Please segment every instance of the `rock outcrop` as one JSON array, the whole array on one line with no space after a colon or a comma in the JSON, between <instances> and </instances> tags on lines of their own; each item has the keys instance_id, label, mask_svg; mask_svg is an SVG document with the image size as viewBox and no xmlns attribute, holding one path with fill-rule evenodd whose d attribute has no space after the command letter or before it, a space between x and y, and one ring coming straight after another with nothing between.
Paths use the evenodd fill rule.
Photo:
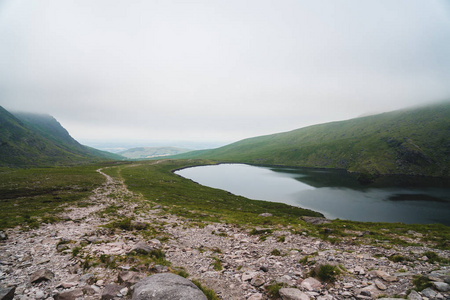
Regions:
<instances>
[{"instance_id":1,"label":"rock outcrop","mask_svg":"<svg viewBox=\"0 0 450 300\"><path fill-rule=\"evenodd\" d=\"M133 295L132 300L207 300L206 296L202 292L197 286L187 279L171 273L166 273L162 274L156 274L143 279L136 284Z\"/></svg>"}]
</instances>

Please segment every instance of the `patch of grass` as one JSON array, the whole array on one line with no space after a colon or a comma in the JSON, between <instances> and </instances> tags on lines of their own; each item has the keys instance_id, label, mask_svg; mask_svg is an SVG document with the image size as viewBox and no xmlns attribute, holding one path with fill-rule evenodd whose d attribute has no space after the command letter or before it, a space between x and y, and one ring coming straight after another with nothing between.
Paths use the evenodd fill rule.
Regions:
<instances>
[{"instance_id":1,"label":"patch of grass","mask_svg":"<svg viewBox=\"0 0 450 300\"><path fill-rule=\"evenodd\" d=\"M396 255L393 255L387 258L391 261L394 262L402 262L406 260L407 259L403 256L398 254L394 254Z\"/></svg>"},{"instance_id":2,"label":"patch of grass","mask_svg":"<svg viewBox=\"0 0 450 300\"><path fill-rule=\"evenodd\" d=\"M342 270L337 266L332 265L328 264L324 264L324 265L317 266L319 267L312 270L311 269L310 276L312 276L318 278L319 280L323 282L327 282L331 283L336 281L338 277L342 272Z\"/></svg>"},{"instance_id":3,"label":"patch of grass","mask_svg":"<svg viewBox=\"0 0 450 300\"><path fill-rule=\"evenodd\" d=\"M81 246L77 246L77 247L72 248L72 255L73 257L77 257L82 249L82 247Z\"/></svg>"},{"instance_id":4,"label":"patch of grass","mask_svg":"<svg viewBox=\"0 0 450 300\"><path fill-rule=\"evenodd\" d=\"M341 220L332 220L331 223L314 226L303 222L302 226L308 228L311 235L326 239L328 237L323 233L325 228L333 230L333 236L346 243L351 242L352 238L356 237L359 243L370 244L387 248L391 248L394 246L422 246L426 244L431 247L446 250L450 250L450 227L440 224L413 224L391 223L361 222ZM409 237L409 231L414 231L421 234L422 237L416 239L412 241L404 237ZM344 232L344 230L358 232L368 232L361 237ZM420 239L420 243L416 242Z\"/></svg>"},{"instance_id":5,"label":"patch of grass","mask_svg":"<svg viewBox=\"0 0 450 300\"><path fill-rule=\"evenodd\" d=\"M439 256L438 254L432 251L428 251L424 253L424 257L425 255L428 259L428 262L431 263L436 263L449 264L450 262L450 260Z\"/></svg>"},{"instance_id":6,"label":"patch of grass","mask_svg":"<svg viewBox=\"0 0 450 300\"><path fill-rule=\"evenodd\" d=\"M117 260L116 256L112 255L101 254L99 258L100 262L105 265L106 268L115 269L117 266Z\"/></svg>"},{"instance_id":7,"label":"patch of grass","mask_svg":"<svg viewBox=\"0 0 450 300\"><path fill-rule=\"evenodd\" d=\"M176 269L178 270L174 270L173 273L185 278L188 278L189 276L189 274L183 269Z\"/></svg>"},{"instance_id":8,"label":"patch of grass","mask_svg":"<svg viewBox=\"0 0 450 300\"><path fill-rule=\"evenodd\" d=\"M432 286L432 282L428 277L420 275L416 275L413 279L413 284L415 287L417 291L421 291L427 288Z\"/></svg>"},{"instance_id":9,"label":"patch of grass","mask_svg":"<svg viewBox=\"0 0 450 300\"><path fill-rule=\"evenodd\" d=\"M285 242L285 238L286 238L283 234L282 236L278 236L277 239L277 241L281 243Z\"/></svg>"},{"instance_id":10,"label":"patch of grass","mask_svg":"<svg viewBox=\"0 0 450 300\"><path fill-rule=\"evenodd\" d=\"M220 259L214 256L210 258L214 259L213 260L212 264L211 265L215 271L219 271L223 270L223 268L222 263Z\"/></svg>"},{"instance_id":11,"label":"patch of grass","mask_svg":"<svg viewBox=\"0 0 450 300\"><path fill-rule=\"evenodd\" d=\"M317 253L314 253L310 255L305 255L304 257L299 260L299 263L306 266L307 265L311 266L315 264L317 262L311 258L313 258L313 257L317 255Z\"/></svg>"},{"instance_id":12,"label":"patch of grass","mask_svg":"<svg viewBox=\"0 0 450 300\"><path fill-rule=\"evenodd\" d=\"M208 288L203 286L198 280L191 280L192 282L193 283L204 293L208 300L220 300L220 299L214 291L214 290Z\"/></svg>"},{"instance_id":13,"label":"patch of grass","mask_svg":"<svg viewBox=\"0 0 450 300\"><path fill-rule=\"evenodd\" d=\"M273 249L271 252L271 255L276 256L281 256L281 252L277 249Z\"/></svg>"},{"instance_id":14,"label":"patch of grass","mask_svg":"<svg viewBox=\"0 0 450 300\"><path fill-rule=\"evenodd\" d=\"M38 227L43 223L51 223L59 221L57 214L63 211L64 207L71 204L75 204L79 201L89 196L93 190L104 182L104 177L95 170L101 167L98 165L88 165L84 166L43 168L21 169L0 168L0 205L2 208L0 211L0 230L21 225L25 227L34 228Z\"/></svg>"},{"instance_id":15,"label":"patch of grass","mask_svg":"<svg viewBox=\"0 0 450 300\"><path fill-rule=\"evenodd\" d=\"M267 293L271 299L276 299L280 298L279 290L285 286L285 284L283 283L277 283L275 282L265 286L265 289Z\"/></svg>"}]
</instances>

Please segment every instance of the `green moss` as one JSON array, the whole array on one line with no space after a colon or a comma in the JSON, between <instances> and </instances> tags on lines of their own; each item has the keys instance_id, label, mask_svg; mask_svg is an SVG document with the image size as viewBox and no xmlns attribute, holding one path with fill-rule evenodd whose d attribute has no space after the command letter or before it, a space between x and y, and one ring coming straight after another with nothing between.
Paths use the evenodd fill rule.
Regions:
<instances>
[{"instance_id":1,"label":"green moss","mask_svg":"<svg viewBox=\"0 0 450 300\"><path fill-rule=\"evenodd\" d=\"M280 296L279 291L279 290L285 286L285 285L286 284L273 282L274 283L269 284L264 287L266 291L270 298L271 299L279 299Z\"/></svg>"},{"instance_id":2,"label":"green moss","mask_svg":"<svg viewBox=\"0 0 450 300\"><path fill-rule=\"evenodd\" d=\"M276 256L281 256L281 252L277 249L273 249L271 252L271 255Z\"/></svg>"},{"instance_id":3,"label":"green moss","mask_svg":"<svg viewBox=\"0 0 450 300\"><path fill-rule=\"evenodd\" d=\"M215 271L221 271L223 268L222 263L220 259L214 256L210 258L214 259L213 260L212 264L211 265Z\"/></svg>"},{"instance_id":4,"label":"green moss","mask_svg":"<svg viewBox=\"0 0 450 300\"><path fill-rule=\"evenodd\" d=\"M413 279L413 283L417 291L421 291L427 288L432 286L432 282L431 281L428 277L420 275L416 275Z\"/></svg>"},{"instance_id":5,"label":"green moss","mask_svg":"<svg viewBox=\"0 0 450 300\"><path fill-rule=\"evenodd\" d=\"M204 293L208 300L220 300L220 299L214 291L214 290L208 288L203 286L198 280L190 280Z\"/></svg>"},{"instance_id":6,"label":"green moss","mask_svg":"<svg viewBox=\"0 0 450 300\"><path fill-rule=\"evenodd\" d=\"M323 282L329 282L331 283L336 281L338 277L342 272L342 270L337 266L332 265L328 264L323 264L325 265L321 265L317 268L315 268L311 271L310 276L316 277Z\"/></svg>"},{"instance_id":7,"label":"green moss","mask_svg":"<svg viewBox=\"0 0 450 300\"><path fill-rule=\"evenodd\" d=\"M396 255L393 255L387 258L391 261L394 262L401 262L406 260L407 259L403 256L398 254L394 254Z\"/></svg>"}]
</instances>

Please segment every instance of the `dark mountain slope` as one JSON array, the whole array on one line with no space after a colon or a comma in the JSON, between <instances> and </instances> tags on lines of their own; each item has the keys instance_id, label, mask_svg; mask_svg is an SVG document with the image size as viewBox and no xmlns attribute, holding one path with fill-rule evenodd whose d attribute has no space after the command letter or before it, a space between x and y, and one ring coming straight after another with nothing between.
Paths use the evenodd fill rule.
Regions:
<instances>
[{"instance_id":1,"label":"dark mountain slope","mask_svg":"<svg viewBox=\"0 0 450 300\"><path fill-rule=\"evenodd\" d=\"M0 106L0 166L24 167L25 166L45 166L77 164L90 162L107 159L110 155L101 151L89 148L79 144L68 133L54 118L49 116L17 113L17 117Z\"/></svg>"},{"instance_id":2,"label":"dark mountain slope","mask_svg":"<svg viewBox=\"0 0 450 300\"><path fill-rule=\"evenodd\" d=\"M55 119L51 115L46 115L18 112L13 112L13 114L30 128L42 136L54 142L69 151L72 152L90 156L107 158L119 160L124 158L122 156L108 152L92 148L81 144L70 136L67 130Z\"/></svg>"},{"instance_id":3,"label":"dark mountain slope","mask_svg":"<svg viewBox=\"0 0 450 300\"><path fill-rule=\"evenodd\" d=\"M448 177L450 169L450 101L430 106L397 111L343 121L316 125L288 132L246 139L217 149L193 152L177 157L190 158L206 158L229 162L241 162L259 164L279 165L324 168L337 168L367 174L400 174Z\"/></svg>"}]
</instances>

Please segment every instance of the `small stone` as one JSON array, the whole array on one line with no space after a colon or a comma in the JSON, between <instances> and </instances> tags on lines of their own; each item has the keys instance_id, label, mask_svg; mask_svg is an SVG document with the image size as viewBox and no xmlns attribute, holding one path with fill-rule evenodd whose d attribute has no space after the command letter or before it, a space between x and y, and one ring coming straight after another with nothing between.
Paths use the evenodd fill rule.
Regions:
<instances>
[{"instance_id":1,"label":"small stone","mask_svg":"<svg viewBox=\"0 0 450 300\"><path fill-rule=\"evenodd\" d=\"M87 285L83 287L83 293L86 295L91 296L96 294L96 290L89 285Z\"/></svg>"},{"instance_id":2,"label":"small stone","mask_svg":"<svg viewBox=\"0 0 450 300\"><path fill-rule=\"evenodd\" d=\"M422 300L422 298L417 291L413 290L412 290L408 296L408 299L411 300Z\"/></svg>"},{"instance_id":3,"label":"small stone","mask_svg":"<svg viewBox=\"0 0 450 300\"><path fill-rule=\"evenodd\" d=\"M103 286L104 284L104 280L98 280L95 284L98 286Z\"/></svg>"},{"instance_id":4,"label":"small stone","mask_svg":"<svg viewBox=\"0 0 450 300\"><path fill-rule=\"evenodd\" d=\"M438 295L437 294L434 290L430 288L427 288L425 289L421 292L423 296L427 297L428 298L434 298Z\"/></svg>"},{"instance_id":5,"label":"small stone","mask_svg":"<svg viewBox=\"0 0 450 300\"><path fill-rule=\"evenodd\" d=\"M55 300L75 300L75 299L83 296L83 290L80 288L72 290L62 292L55 295Z\"/></svg>"},{"instance_id":6,"label":"small stone","mask_svg":"<svg viewBox=\"0 0 450 300\"><path fill-rule=\"evenodd\" d=\"M141 241L136 244L132 250L133 253L133 251L140 254L147 254L151 252L155 249L146 243Z\"/></svg>"},{"instance_id":7,"label":"small stone","mask_svg":"<svg viewBox=\"0 0 450 300\"><path fill-rule=\"evenodd\" d=\"M45 295L43 291L41 290L37 290L35 294L35 298L37 299L41 299L45 298Z\"/></svg>"},{"instance_id":8,"label":"small stone","mask_svg":"<svg viewBox=\"0 0 450 300\"><path fill-rule=\"evenodd\" d=\"M139 273L131 271L123 271L118 273L118 282L128 287L129 287L135 284L140 280L143 278L139 275Z\"/></svg>"},{"instance_id":9,"label":"small stone","mask_svg":"<svg viewBox=\"0 0 450 300\"><path fill-rule=\"evenodd\" d=\"M244 272L241 277L242 281L249 281L253 279L254 277L258 275L258 273L256 272Z\"/></svg>"},{"instance_id":10,"label":"small stone","mask_svg":"<svg viewBox=\"0 0 450 300\"><path fill-rule=\"evenodd\" d=\"M441 292L446 292L450 291L450 285L444 282L433 282L433 286L436 287L434 288Z\"/></svg>"},{"instance_id":11,"label":"small stone","mask_svg":"<svg viewBox=\"0 0 450 300\"><path fill-rule=\"evenodd\" d=\"M318 217L312 217L304 216L300 218L303 219L305 222L316 225L325 224L331 223L331 221L324 218Z\"/></svg>"},{"instance_id":12,"label":"small stone","mask_svg":"<svg viewBox=\"0 0 450 300\"><path fill-rule=\"evenodd\" d=\"M396 276L392 276L385 272L380 270L376 270L371 272L371 274L373 274L378 277L388 282L393 282L398 281L398 278Z\"/></svg>"},{"instance_id":13,"label":"small stone","mask_svg":"<svg viewBox=\"0 0 450 300\"><path fill-rule=\"evenodd\" d=\"M151 243L153 247L154 246L156 248L161 248L162 244L161 243L158 239L153 239L148 242Z\"/></svg>"},{"instance_id":14,"label":"small stone","mask_svg":"<svg viewBox=\"0 0 450 300\"><path fill-rule=\"evenodd\" d=\"M377 288L381 290L385 290L387 289L386 285L382 282L380 280L376 279L374 282Z\"/></svg>"},{"instance_id":15,"label":"small stone","mask_svg":"<svg viewBox=\"0 0 450 300\"><path fill-rule=\"evenodd\" d=\"M44 281L49 281L54 278L54 273L51 271L47 269L41 269L31 274L30 278L30 282L33 283L38 283Z\"/></svg>"},{"instance_id":16,"label":"small stone","mask_svg":"<svg viewBox=\"0 0 450 300\"><path fill-rule=\"evenodd\" d=\"M347 291L346 291L342 293L342 296L347 297L345 298L352 297L353 297L353 294L351 292Z\"/></svg>"},{"instance_id":17,"label":"small stone","mask_svg":"<svg viewBox=\"0 0 450 300\"><path fill-rule=\"evenodd\" d=\"M259 216L264 217L271 217L274 215L270 213L262 213L260 214L259 215Z\"/></svg>"},{"instance_id":18,"label":"small stone","mask_svg":"<svg viewBox=\"0 0 450 300\"><path fill-rule=\"evenodd\" d=\"M128 290L130 290L126 287L122 289L121 288L120 293L125 296L128 294Z\"/></svg>"},{"instance_id":19,"label":"small stone","mask_svg":"<svg viewBox=\"0 0 450 300\"><path fill-rule=\"evenodd\" d=\"M156 273L164 273L168 272L168 268L167 266L157 265L151 265L150 267L149 265L149 270L150 270Z\"/></svg>"},{"instance_id":20,"label":"small stone","mask_svg":"<svg viewBox=\"0 0 450 300\"><path fill-rule=\"evenodd\" d=\"M302 281L303 282L299 285L303 288L309 291L320 290L322 286L322 284L316 279L312 277L309 277Z\"/></svg>"},{"instance_id":21,"label":"small stone","mask_svg":"<svg viewBox=\"0 0 450 300\"><path fill-rule=\"evenodd\" d=\"M285 300L309 300L310 298L309 296L298 289L294 288L281 288L279 291L279 293L282 299Z\"/></svg>"},{"instance_id":22,"label":"small stone","mask_svg":"<svg viewBox=\"0 0 450 300\"><path fill-rule=\"evenodd\" d=\"M255 286L256 287L262 286L265 282L264 278L261 276L258 276L254 277L251 281L251 285Z\"/></svg>"},{"instance_id":23,"label":"small stone","mask_svg":"<svg viewBox=\"0 0 450 300\"><path fill-rule=\"evenodd\" d=\"M263 299L263 295L261 293L258 293L254 294L247 299L248 300L261 300Z\"/></svg>"},{"instance_id":24,"label":"small stone","mask_svg":"<svg viewBox=\"0 0 450 300\"><path fill-rule=\"evenodd\" d=\"M75 286L79 283L73 282L63 282L58 285L57 286L57 287L61 287L67 289Z\"/></svg>"},{"instance_id":25,"label":"small stone","mask_svg":"<svg viewBox=\"0 0 450 300\"><path fill-rule=\"evenodd\" d=\"M0 285L0 299L3 300L13 300L15 292L16 287L15 286L6 288L7 287L1 287Z\"/></svg>"},{"instance_id":26,"label":"small stone","mask_svg":"<svg viewBox=\"0 0 450 300\"><path fill-rule=\"evenodd\" d=\"M95 280L95 278L93 274L89 273L85 274L80 277L80 281L83 282L85 282L89 284L93 284Z\"/></svg>"},{"instance_id":27,"label":"small stone","mask_svg":"<svg viewBox=\"0 0 450 300\"><path fill-rule=\"evenodd\" d=\"M266 265L262 265L261 267L260 265L260 270L264 272L268 272L269 270L268 266Z\"/></svg>"},{"instance_id":28,"label":"small stone","mask_svg":"<svg viewBox=\"0 0 450 300\"><path fill-rule=\"evenodd\" d=\"M113 284L107 284L104 289L101 296L101 300L111 300L115 298L122 288L124 288L125 287Z\"/></svg>"}]
</instances>

